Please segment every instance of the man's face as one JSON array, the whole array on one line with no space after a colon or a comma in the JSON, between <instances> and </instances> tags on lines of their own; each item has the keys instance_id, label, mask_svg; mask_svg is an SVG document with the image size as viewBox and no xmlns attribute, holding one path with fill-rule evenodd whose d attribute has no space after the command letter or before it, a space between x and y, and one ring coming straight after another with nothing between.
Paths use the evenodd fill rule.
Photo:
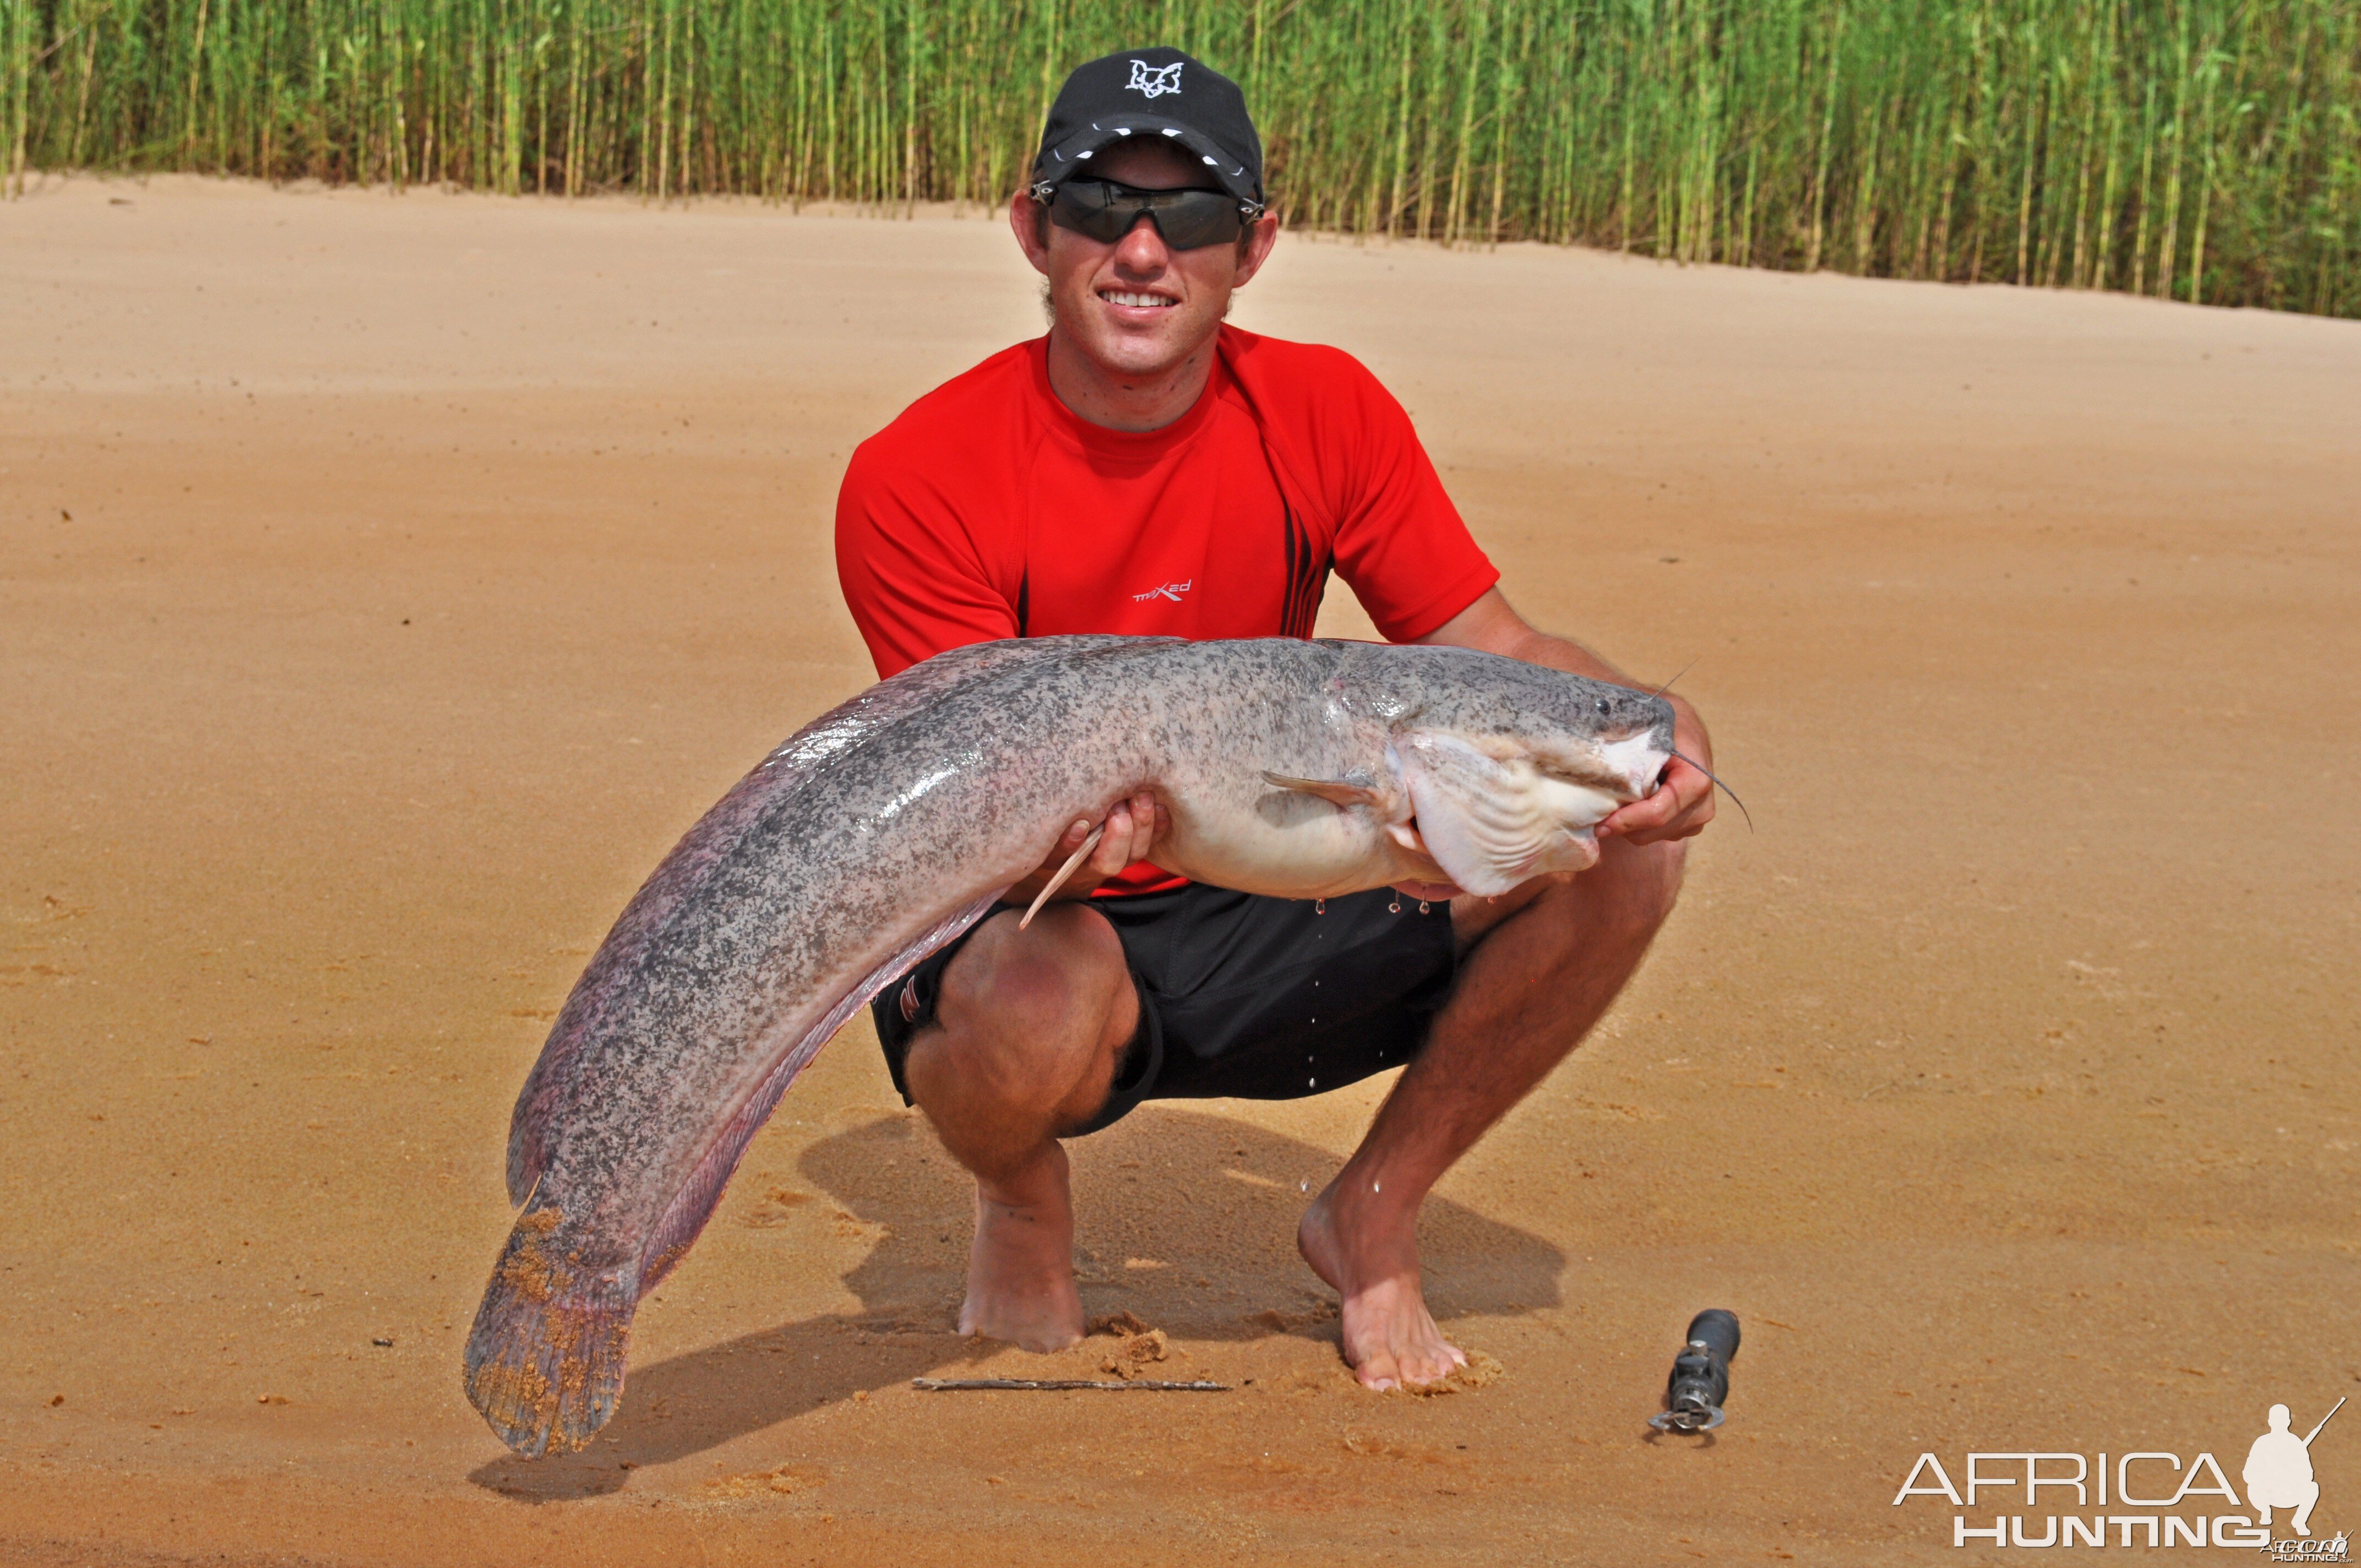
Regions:
<instances>
[{"instance_id":1,"label":"man's face","mask_svg":"<svg viewBox=\"0 0 2361 1568\"><path fill-rule=\"evenodd\" d=\"M1244 243L1224 242L1186 250L1170 248L1151 220L1137 221L1121 240L1109 245L1041 219L1039 206L1021 192L1010 206L1011 225L1028 258L1049 281L1058 333L1085 357L1114 376L1147 378L1172 369L1212 337L1226 313L1232 292L1257 271L1276 238L1277 219L1268 215L1252 225ZM1191 159L1163 141L1130 137L1096 154L1090 173L1132 187L1154 190L1216 187Z\"/></svg>"}]
</instances>

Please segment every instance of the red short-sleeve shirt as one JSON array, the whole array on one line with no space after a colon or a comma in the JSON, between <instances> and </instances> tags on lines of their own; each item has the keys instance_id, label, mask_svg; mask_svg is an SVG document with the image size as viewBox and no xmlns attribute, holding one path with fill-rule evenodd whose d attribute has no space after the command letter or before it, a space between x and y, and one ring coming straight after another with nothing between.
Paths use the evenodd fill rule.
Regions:
<instances>
[{"instance_id":1,"label":"red short-sleeve shirt","mask_svg":"<svg viewBox=\"0 0 2361 1568\"><path fill-rule=\"evenodd\" d=\"M1208 389L1182 419L1149 433L1113 432L1078 418L1049 387L1046 337L1010 347L924 397L854 452L839 497L836 541L840 586L882 678L954 646L1019 636L1096 632L1204 639L1309 635L1331 569L1343 576L1385 637L1403 642L1427 634L1469 606L1499 579L1447 496L1403 409L1357 360L1334 348L1285 342L1223 326ZM1142 865L1118 881L1126 892L1178 882Z\"/></svg>"}]
</instances>

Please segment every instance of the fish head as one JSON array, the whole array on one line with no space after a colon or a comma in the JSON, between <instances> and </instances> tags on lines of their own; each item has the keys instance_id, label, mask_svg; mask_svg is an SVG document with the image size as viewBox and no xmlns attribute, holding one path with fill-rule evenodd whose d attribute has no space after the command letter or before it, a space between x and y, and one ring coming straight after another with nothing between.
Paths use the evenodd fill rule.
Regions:
<instances>
[{"instance_id":1,"label":"fish head","mask_svg":"<svg viewBox=\"0 0 2361 1568\"><path fill-rule=\"evenodd\" d=\"M1393 762L1413 808L1416 830L1429 856L1466 892L1496 896L1540 874L1587 870L1599 856L1593 828L1613 811L1653 792L1673 752L1673 713L1663 698L1489 655L1474 655L1482 664L1455 661L1433 698L1403 713L1392 737Z\"/></svg>"}]
</instances>

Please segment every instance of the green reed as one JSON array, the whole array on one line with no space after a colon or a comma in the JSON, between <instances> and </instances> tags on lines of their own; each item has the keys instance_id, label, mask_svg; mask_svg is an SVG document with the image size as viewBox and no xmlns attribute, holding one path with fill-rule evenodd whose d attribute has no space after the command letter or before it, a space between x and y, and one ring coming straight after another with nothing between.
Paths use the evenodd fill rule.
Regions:
<instances>
[{"instance_id":1,"label":"green reed","mask_svg":"<svg viewBox=\"0 0 2361 1568\"><path fill-rule=\"evenodd\" d=\"M627 190L655 198L722 192L877 204L1004 199L1020 178L1051 92L1073 61L1129 43L1174 42L1241 77L1267 134L1276 203L1292 224L1466 243L1526 238L1609 246L1686 261L2100 289L2345 315L2361 314L2361 0L0 0L0 175L44 168L163 169L556 193Z\"/></svg>"}]
</instances>

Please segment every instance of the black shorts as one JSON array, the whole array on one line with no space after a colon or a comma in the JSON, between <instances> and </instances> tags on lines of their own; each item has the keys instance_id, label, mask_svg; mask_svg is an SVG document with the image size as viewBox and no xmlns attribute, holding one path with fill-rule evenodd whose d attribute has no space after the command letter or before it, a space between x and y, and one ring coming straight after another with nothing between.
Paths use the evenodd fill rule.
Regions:
<instances>
[{"instance_id":1,"label":"black shorts","mask_svg":"<svg viewBox=\"0 0 2361 1568\"><path fill-rule=\"evenodd\" d=\"M1148 1099L1227 1097L1279 1101L1320 1093L1404 1064L1418 1052L1455 980L1456 956L1447 903L1426 905L1383 889L1316 902L1271 898L1193 883L1164 892L1089 901L1119 934L1140 1003L1140 1025L1119 1063L1108 1099L1096 1115L1069 1136L1101 1130ZM895 1086L910 1104L904 1064L912 1036L934 1022L942 974L974 928L887 986L872 1005L876 1029Z\"/></svg>"}]
</instances>

